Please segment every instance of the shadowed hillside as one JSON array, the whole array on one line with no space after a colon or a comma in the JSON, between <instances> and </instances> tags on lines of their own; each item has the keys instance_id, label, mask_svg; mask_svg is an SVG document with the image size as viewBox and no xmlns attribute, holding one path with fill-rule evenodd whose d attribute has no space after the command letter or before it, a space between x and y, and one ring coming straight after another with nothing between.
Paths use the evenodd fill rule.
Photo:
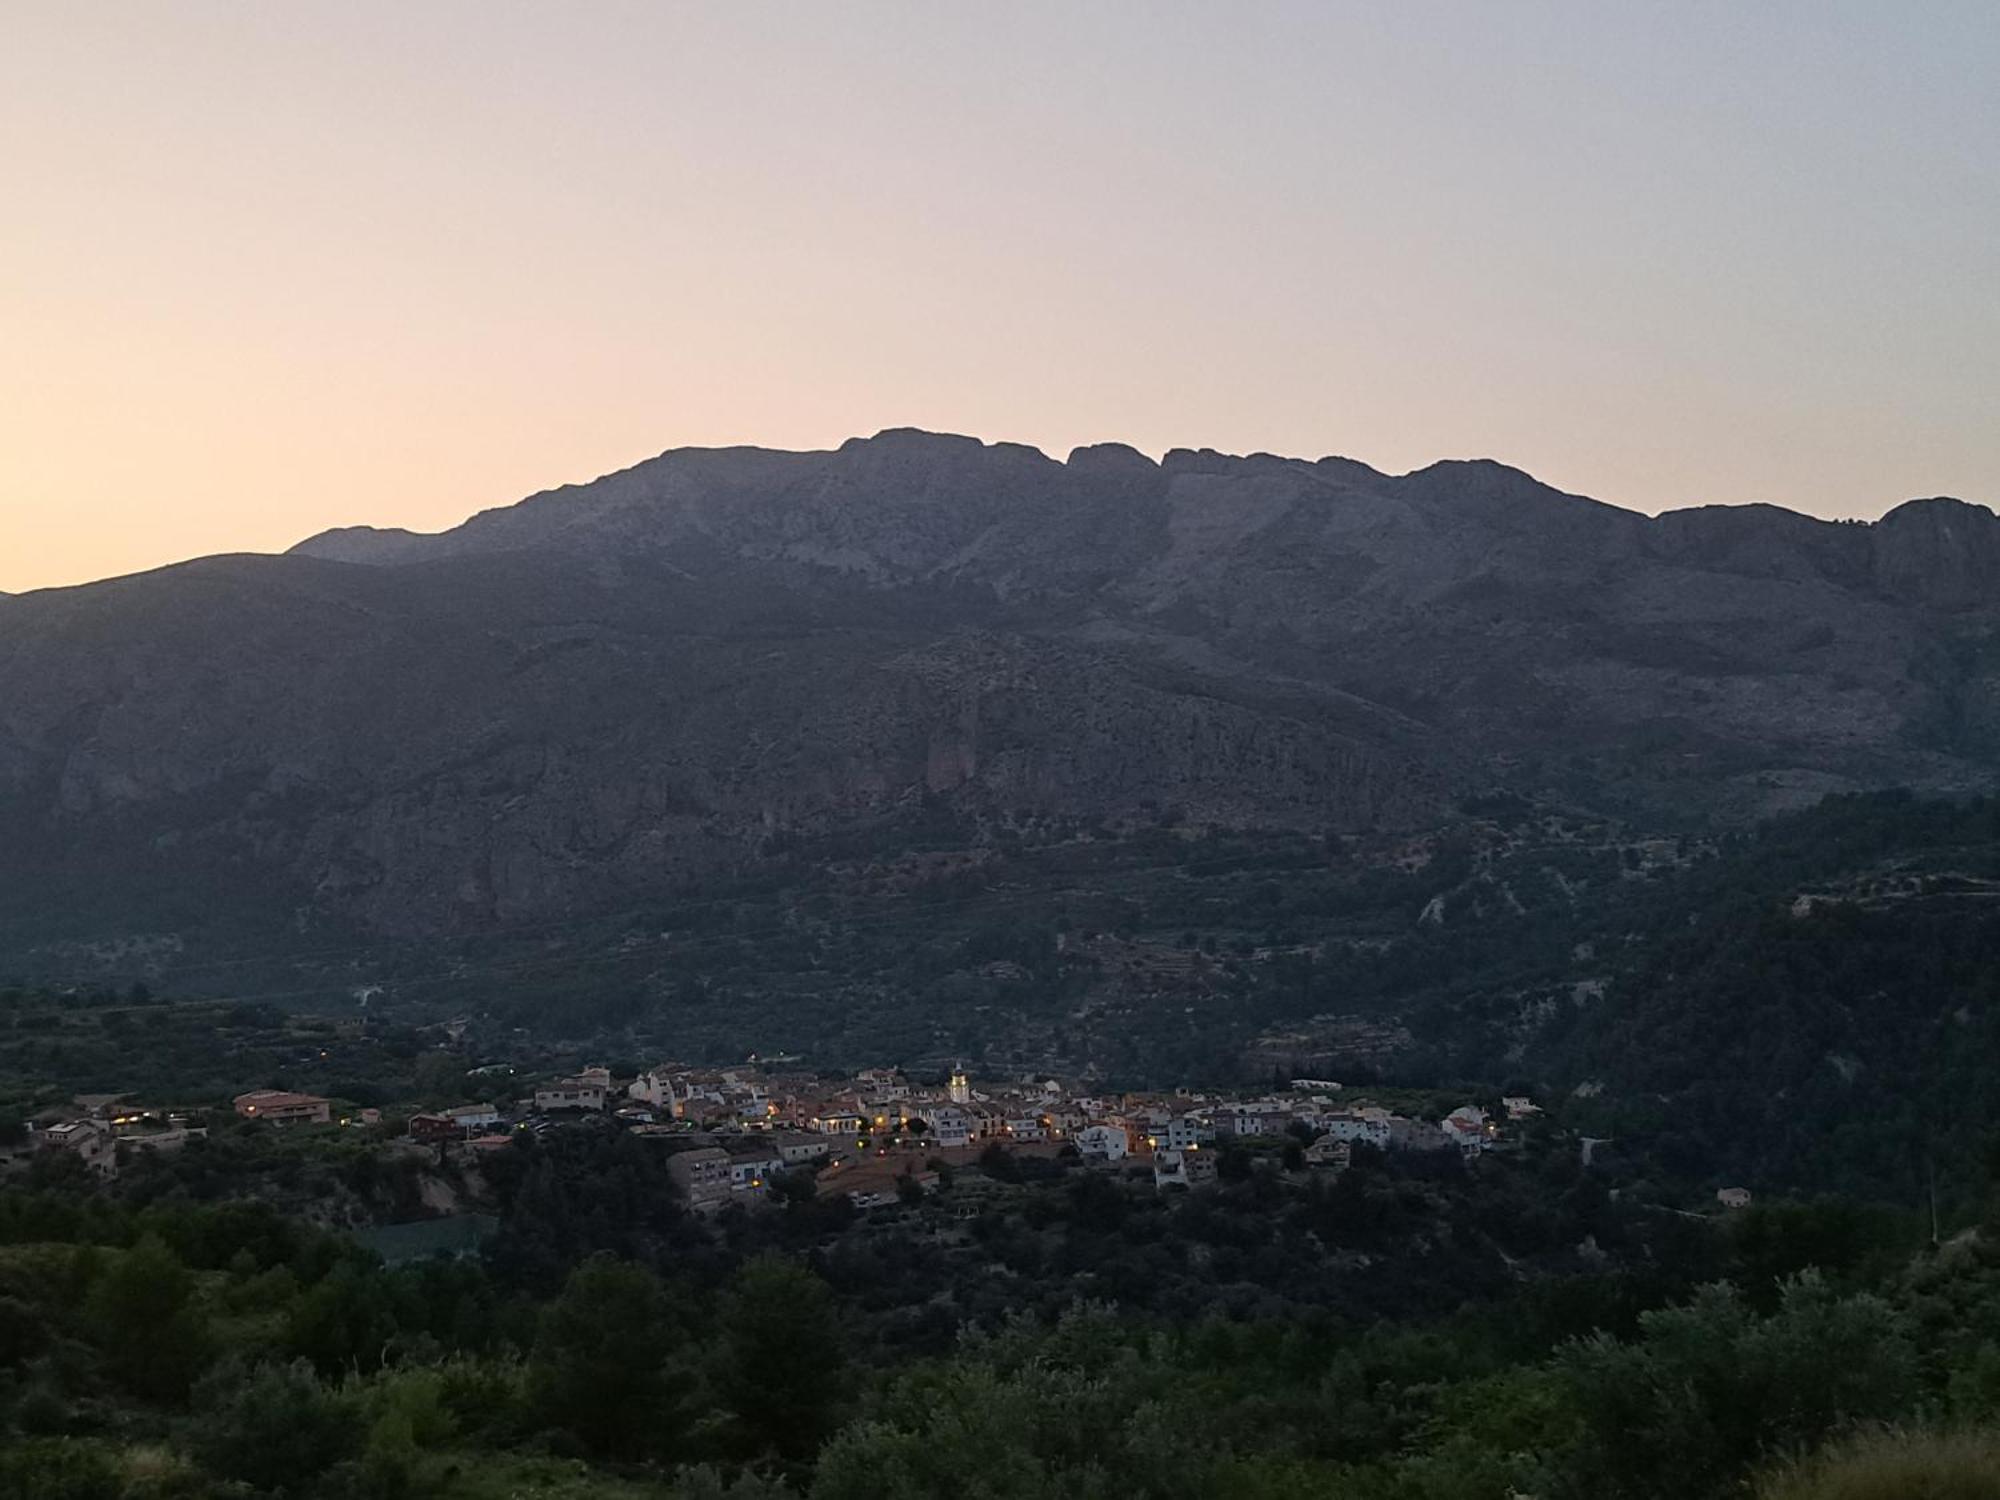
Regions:
<instances>
[{"instance_id":1,"label":"shadowed hillside","mask_svg":"<svg viewBox=\"0 0 2000 1500\"><path fill-rule=\"evenodd\" d=\"M1353 462L1177 451L1158 464L1115 444L1079 450L1063 463L1018 446L895 430L824 454L690 449L481 515L441 536L354 529L317 536L285 557L222 557L102 584L8 599L0 628L0 944L23 965L52 944L102 957L251 941L268 949L379 935L422 938L589 917L719 874L755 873L775 838L862 834L886 854L940 804L960 818L1148 819L1165 807L1192 825L1360 832L1431 829L1463 796L1502 791L1664 830L1728 822L1859 786L1985 787L1992 779L1999 522L1985 509L1942 499L1905 504L1874 525L1825 523L1765 507L1641 516L1553 490L1497 463L1444 463L1397 478Z\"/></svg>"}]
</instances>

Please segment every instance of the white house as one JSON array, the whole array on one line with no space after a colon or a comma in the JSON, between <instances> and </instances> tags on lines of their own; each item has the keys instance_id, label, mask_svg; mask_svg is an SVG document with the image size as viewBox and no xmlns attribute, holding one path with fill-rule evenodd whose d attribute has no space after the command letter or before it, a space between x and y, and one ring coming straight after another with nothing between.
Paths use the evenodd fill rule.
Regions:
<instances>
[{"instance_id":1,"label":"white house","mask_svg":"<svg viewBox=\"0 0 2000 1500\"><path fill-rule=\"evenodd\" d=\"M1325 1137L1350 1144L1360 1143L1386 1149L1391 1143L1392 1125L1388 1119L1365 1117L1356 1113L1343 1112L1322 1117L1320 1123Z\"/></svg>"},{"instance_id":2,"label":"white house","mask_svg":"<svg viewBox=\"0 0 2000 1500\"><path fill-rule=\"evenodd\" d=\"M1039 1142L1047 1139L1047 1130L1039 1116L1019 1116L1010 1118L1006 1122L1006 1132L1014 1140L1024 1142Z\"/></svg>"},{"instance_id":3,"label":"white house","mask_svg":"<svg viewBox=\"0 0 2000 1500\"><path fill-rule=\"evenodd\" d=\"M662 1070L652 1069L641 1072L626 1089L628 1097L662 1108L670 1108L673 1101L673 1090L671 1080Z\"/></svg>"},{"instance_id":4,"label":"white house","mask_svg":"<svg viewBox=\"0 0 2000 1500\"><path fill-rule=\"evenodd\" d=\"M856 1075L856 1082L860 1090L885 1103L899 1102L910 1098L910 1090L907 1082L896 1069L865 1069Z\"/></svg>"},{"instance_id":5,"label":"white house","mask_svg":"<svg viewBox=\"0 0 2000 1500\"><path fill-rule=\"evenodd\" d=\"M676 1073L663 1065L643 1072L627 1088L628 1097L653 1105L669 1117L679 1117L683 1106L689 1097L689 1089L677 1084Z\"/></svg>"},{"instance_id":6,"label":"white house","mask_svg":"<svg viewBox=\"0 0 2000 1500\"><path fill-rule=\"evenodd\" d=\"M1440 1124L1446 1138L1468 1156L1478 1155L1492 1144L1496 1132L1490 1128L1484 1111L1471 1104L1454 1109Z\"/></svg>"},{"instance_id":7,"label":"white house","mask_svg":"<svg viewBox=\"0 0 2000 1500\"><path fill-rule=\"evenodd\" d=\"M602 1110L605 1106L607 1083L590 1075L591 1071L558 1081L535 1090L534 1105L538 1111L561 1110Z\"/></svg>"},{"instance_id":8,"label":"white house","mask_svg":"<svg viewBox=\"0 0 2000 1500\"><path fill-rule=\"evenodd\" d=\"M739 1193L760 1190L785 1169L786 1164L781 1154L760 1150L730 1154L728 1165L731 1189Z\"/></svg>"},{"instance_id":9,"label":"white house","mask_svg":"<svg viewBox=\"0 0 2000 1500\"><path fill-rule=\"evenodd\" d=\"M79 1119L52 1125L40 1132L39 1145L45 1149L66 1151L103 1175L114 1175L116 1171L115 1143L111 1133L101 1128L97 1122L85 1119Z\"/></svg>"},{"instance_id":10,"label":"white house","mask_svg":"<svg viewBox=\"0 0 2000 1500\"><path fill-rule=\"evenodd\" d=\"M1231 1134L1241 1137L1274 1136L1283 1133L1292 1116L1289 1107L1270 1101L1258 1101L1238 1105L1221 1116Z\"/></svg>"},{"instance_id":11,"label":"white house","mask_svg":"<svg viewBox=\"0 0 2000 1500\"><path fill-rule=\"evenodd\" d=\"M1073 1141L1084 1156L1100 1158L1109 1161L1121 1161L1128 1153L1128 1137L1124 1128L1110 1125L1092 1125L1076 1133Z\"/></svg>"},{"instance_id":12,"label":"white house","mask_svg":"<svg viewBox=\"0 0 2000 1500\"><path fill-rule=\"evenodd\" d=\"M1052 1131L1056 1136L1070 1135L1079 1130L1088 1122L1082 1111L1072 1107L1057 1106L1050 1109L1044 1118Z\"/></svg>"},{"instance_id":13,"label":"white house","mask_svg":"<svg viewBox=\"0 0 2000 1500\"><path fill-rule=\"evenodd\" d=\"M953 1104L932 1109L928 1117L932 1140L939 1146L945 1148L964 1147L973 1138L975 1121L968 1112Z\"/></svg>"},{"instance_id":14,"label":"white house","mask_svg":"<svg viewBox=\"0 0 2000 1500\"><path fill-rule=\"evenodd\" d=\"M829 1142L822 1136L783 1135L778 1137L775 1142L778 1154L783 1164L788 1167L801 1165L824 1158L830 1151Z\"/></svg>"}]
</instances>

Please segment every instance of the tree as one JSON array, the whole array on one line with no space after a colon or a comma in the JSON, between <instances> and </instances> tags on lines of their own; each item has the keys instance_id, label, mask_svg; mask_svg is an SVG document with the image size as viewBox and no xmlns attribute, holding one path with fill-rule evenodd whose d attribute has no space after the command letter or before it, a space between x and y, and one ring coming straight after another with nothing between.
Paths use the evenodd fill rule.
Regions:
<instances>
[{"instance_id":1,"label":"tree","mask_svg":"<svg viewBox=\"0 0 2000 1500\"><path fill-rule=\"evenodd\" d=\"M157 1235L149 1235L115 1258L90 1290L85 1313L100 1346L116 1352L115 1366L122 1381L136 1393L155 1400L176 1401L183 1397L207 1356L208 1328L191 1303L196 1283L191 1272Z\"/></svg>"},{"instance_id":2,"label":"tree","mask_svg":"<svg viewBox=\"0 0 2000 1500\"><path fill-rule=\"evenodd\" d=\"M590 1453L608 1457L631 1458L663 1450L679 1432L682 1416L668 1364L680 1341L658 1278L644 1268L600 1252L576 1268L558 1298L543 1311L530 1372L530 1404L553 1425L569 1433Z\"/></svg>"},{"instance_id":3,"label":"tree","mask_svg":"<svg viewBox=\"0 0 2000 1500\"><path fill-rule=\"evenodd\" d=\"M795 1461L810 1457L832 1430L844 1379L842 1341L829 1289L812 1271L776 1255L765 1255L748 1262L737 1275L723 1317L724 1353L718 1387L725 1403L757 1447Z\"/></svg>"},{"instance_id":4,"label":"tree","mask_svg":"<svg viewBox=\"0 0 2000 1500\"><path fill-rule=\"evenodd\" d=\"M446 1401L446 1380L437 1370L417 1368L396 1373L372 1384L366 1393L367 1434L361 1448L359 1475L368 1500L410 1500L433 1493L438 1487L437 1463L425 1451L449 1444L457 1435L457 1427Z\"/></svg>"},{"instance_id":5,"label":"tree","mask_svg":"<svg viewBox=\"0 0 2000 1500\"><path fill-rule=\"evenodd\" d=\"M305 1293L292 1308L287 1323L288 1352L309 1359L323 1374L334 1375L344 1371L371 1372L381 1366L399 1329L384 1279L349 1261L338 1266Z\"/></svg>"},{"instance_id":6,"label":"tree","mask_svg":"<svg viewBox=\"0 0 2000 1500\"><path fill-rule=\"evenodd\" d=\"M433 1051L418 1058L414 1071L415 1092L429 1102L458 1103L465 1089L466 1067L464 1059L449 1053Z\"/></svg>"},{"instance_id":7,"label":"tree","mask_svg":"<svg viewBox=\"0 0 2000 1500\"><path fill-rule=\"evenodd\" d=\"M1642 1314L1640 1340L1622 1344L1603 1334L1567 1346L1556 1363L1584 1428L1578 1471L1603 1493L1665 1498L1710 1493L1766 1450L1811 1443L1855 1423L1882 1420L1906 1409L1915 1389L1915 1361L1889 1307L1870 1295L1837 1300L1816 1272L1785 1281L1776 1313L1760 1320L1736 1288L1722 1283L1701 1288L1687 1304Z\"/></svg>"},{"instance_id":8,"label":"tree","mask_svg":"<svg viewBox=\"0 0 2000 1500\"><path fill-rule=\"evenodd\" d=\"M782 1171L773 1180L770 1187L770 1195L775 1199L788 1205L810 1205L816 1199L816 1180L812 1171L808 1168Z\"/></svg>"},{"instance_id":9,"label":"tree","mask_svg":"<svg viewBox=\"0 0 2000 1500\"><path fill-rule=\"evenodd\" d=\"M301 1359L286 1365L264 1365L248 1371L226 1365L207 1380L197 1394L198 1413L191 1435L196 1457L216 1475L281 1493L305 1489L317 1476L354 1453L361 1437L357 1412L320 1382L309 1363Z\"/></svg>"},{"instance_id":10,"label":"tree","mask_svg":"<svg viewBox=\"0 0 2000 1500\"><path fill-rule=\"evenodd\" d=\"M51 1333L44 1318L32 1303L10 1295L0 1295L0 1369L15 1369L42 1350L51 1342Z\"/></svg>"}]
</instances>

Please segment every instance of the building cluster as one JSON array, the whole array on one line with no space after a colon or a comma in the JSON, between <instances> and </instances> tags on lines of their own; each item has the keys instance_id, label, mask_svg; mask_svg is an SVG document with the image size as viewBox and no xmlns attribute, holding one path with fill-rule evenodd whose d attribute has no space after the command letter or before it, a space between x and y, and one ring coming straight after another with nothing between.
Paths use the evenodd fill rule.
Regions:
<instances>
[{"instance_id":1,"label":"building cluster","mask_svg":"<svg viewBox=\"0 0 2000 1500\"><path fill-rule=\"evenodd\" d=\"M1416 1119L1373 1104L1347 1102L1339 1082L1301 1077L1282 1090L1244 1096L1186 1091L1110 1094L1069 1087L1053 1079L973 1080L961 1067L940 1084L920 1084L892 1067L836 1078L750 1066L716 1069L662 1064L625 1079L597 1066L547 1081L507 1103L472 1102L414 1113L407 1119L410 1144L465 1155L506 1146L520 1130L538 1133L578 1120L602 1120L675 1145L667 1170L695 1209L763 1199L786 1174L812 1173L819 1193L844 1192L860 1208L886 1203L911 1181L921 1186L935 1158L963 1164L995 1144L1029 1155L1078 1155L1087 1163L1120 1167L1163 1188L1197 1188L1215 1179L1221 1147L1235 1141L1296 1142L1305 1168L1342 1170L1360 1145L1388 1151L1456 1151L1472 1158L1498 1144L1501 1128L1475 1105L1465 1105L1436 1120ZM40 1147L70 1152L100 1172L116 1171L117 1146L169 1150L205 1129L187 1118L139 1109L120 1099L78 1100L82 1113L37 1122ZM231 1100L236 1118L280 1128L334 1123L335 1102L319 1095L259 1088ZM1526 1098L1507 1098L1503 1107L1510 1122L1539 1112ZM379 1110L338 1115L340 1124L380 1124ZM474 1083L498 1082L488 1068L467 1076Z\"/></svg>"},{"instance_id":2,"label":"building cluster","mask_svg":"<svg viewBox=\"0 0 2000 1500\"><path fill-rule=\"evenodd\" d=\"M65 1153L106 1178L117 1174L121 1152L171 1152L208 1133L199 1116L140 1106L124 1095L80 1097L67 1110L55 1111L30 1123L30 1142L35 1149Z\"/></svg>"},{"instance_id":3,"label":"building cluster","mask_svg":"<svg viewBox=\"0 0 2000 1500\"><path fill-rule=\"evenodd\" d=\"M712 1133L694 1148L676 1153L668 1160L668 1172L694 1211L707 1211L747 1195L763 1195L782 1174L801 1169L809 1170L829 1157L831 1148L826 1138L805 1134L775 1131L748 1133Z\"/></svg>"},{"instance_id":4,"label":"building cluster","mask_svg":"<svg viewBox=\"0 0 2000 1500\"><path fill-rule=\"evenodd\" d=\"M1157 1186L1195 1187L1214 1179L1218 1146L1232 1141L1295 1137L1308 1167L1340 1170L1357 1144L1393 1151L1455 1151L1472 1158L1498 1144L1501 1128L1479 1107L1465 1104L1436 1122L1411 1118L1378 1106L1345 1104L1338 1082L1296 1079L1288 1090L1248 1098L1185 1092L1107 1095L1071 1090L1055 1080L982 1081L977 1087L961 1068L941 1086L916 1084L896 1069L868 1069L848 1079L769 1075L750 1067L715 1070L662 1065L642 1073L622 1090L599 1068L536 1092L538 1107L583 1095L582 1108L611 1110L650 1134L699 1134L699 1146L675 1155L669 1169L696 1207L713 1207L767 1187L783 1171L899 1153L966 1153L997 1145L1051 1154L1070 1148L1087 1161L1150 1166ZM858 1187L851 1196L863 1208L885 1199L880 1193ZM1506 1101L1512 1120L1536 1111L1526 1098Z\"/></svg>"}]
</instances>

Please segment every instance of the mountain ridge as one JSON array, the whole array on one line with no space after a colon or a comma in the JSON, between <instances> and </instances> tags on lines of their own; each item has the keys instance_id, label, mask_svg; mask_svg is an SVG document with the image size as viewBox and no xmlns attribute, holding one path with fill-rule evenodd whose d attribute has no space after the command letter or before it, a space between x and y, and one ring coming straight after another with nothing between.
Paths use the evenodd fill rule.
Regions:
<instances>
[{"instance_id":1,"label":"mountain ridge","mask_svg":"<svg viewBox=\"0 0 2000 1500\"><path fill-rule=\"evenodd\" d=\"M663 888L756 870L771 839L860 829L887 851L936 803L977 824L1017 814L1119 822L1166 809L1214 826L1413 830L1442 826L1462 798L1500 791L1668 829L1741 819L1838 791L1905 783L1948 792L1988 787L2000 761L2000 522L1985 508L1947 499L1909 502L1871 523L1826 522L1776 508L1694 508L1653 518L1557 490L1493 460L1449 460L1394 477L1350 460L1084 445L1060 462L1030 448L898 429L827 450L677 449L590 483L546 491L435 534L339 528L276 556L234 555L7 601L0 625L0 954L197 931L207 910L295 942L334 928L425 937L608 909Z\"/></svg>"},{"instance_id":2,"label":"mountain ridge","mask_svg":"<svg viewBox=\"0 0 2000 1500\"><path fill-rule=\"evenodd\" d=\"M1266 453L1233 455L1206 448L1171 448L1157 462L1122 442L1082 445L1060 461L1033 447L911 428L890 428L870 438L851 438L836 449L795 451L744 446L674 448L586 483L560 486L476 514L454 527L431 533L363 526L335 528L306 538L289 551L351 562L394 563L466 548L562 544L560 530L528 527L531 516L582 522L591 516L563 517L560 505L594 493L613 495L619 504L681 505L690 484L710 483L727 492L766 482L780 469L793 480L857 458L870 469L914 463L951 471L967 459L1003 458L1012 465L1096 477L1118 476L1149 492L1186 476L1236 480L1285 475L1428 501L1475 505L1489 522L1510 506L1532 506L1568 521L1627 533L1664 556L1683 549L1696 537L1709 541L1768 532L1832 549L1858 550L1849 536L1904 537L1917 528L1949 532L1937 513L1948 512L1977 531L1967 538L1936 537L1921 557L1876 569L1915 587L1925 561L1937 561L1957 540L1979 552L1982 584L2000 559L2000 524L1989 507L1951 497L1916 497L1893 506L1875 521L1832 521L1767 503L1687 506L1652 516L1545 484L1526 471L1488 458L1439 460L1397 477L1338 455L1311 460ZM740 474L727 474L732 463L746 466Z\"/></svg>"}]
</instances>

